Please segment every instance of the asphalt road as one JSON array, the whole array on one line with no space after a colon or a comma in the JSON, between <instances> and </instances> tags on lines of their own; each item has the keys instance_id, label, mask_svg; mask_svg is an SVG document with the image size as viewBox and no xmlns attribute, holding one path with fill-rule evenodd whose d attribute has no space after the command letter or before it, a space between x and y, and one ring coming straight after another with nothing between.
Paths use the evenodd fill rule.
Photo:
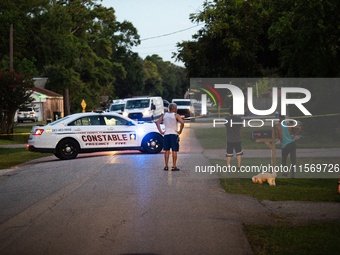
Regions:
<instances>
[{"instance_id":1,"label":"asphalt road","mask_svg":"<svg viewBox=\"0 0 340 255\"><path fill-rule=\"evenodd\" d=\"M0 177L0 254L139 254L253 254L250 246L244 235L242 223L259 224L273 224L272 210L278 213L288 204L281 204L278 208L274 202L266 205L248 196L227 194L221 187L217 178L196 178L190 174L189 163L208 164L208 159L202 155L203 151L197 140L189 136L190 128L186 127L181 137L181 145L178 160L179 172L163 171L164 163L164 154L150 155L133 152L120 152L87 154L78 156L75 160L63 161L53 156L33 161L8 171L4 171ZM332 217L339 220L339 206L335 205ZM289 204L289 209L294 213L297 206L303 212L299 204L295 207ZM304 208L308 211L309 203Z\"/></svg>"}]
</instances>

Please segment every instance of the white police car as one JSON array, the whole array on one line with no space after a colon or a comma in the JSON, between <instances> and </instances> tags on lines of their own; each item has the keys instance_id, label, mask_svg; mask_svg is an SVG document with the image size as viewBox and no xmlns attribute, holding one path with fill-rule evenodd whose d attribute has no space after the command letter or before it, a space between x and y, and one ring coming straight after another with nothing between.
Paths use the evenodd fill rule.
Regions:
<instances>
[{"instance_id":1,"label":"white police car","mask_svg":"<svg viewBox=\"0 0 340 255\"><path fill-rule=\"evenodd\" d=\"M28 142L28 147L29 151L54 153L55 156L61 159L73 159L80 153L84 153L104 151L123 150L138 150L149 153L158 153L162 150L163 144L163 138L157 128L155 123L139 123L132 120L117 113L111 112L97 113L79 113L67 116L51 123L45 126L34 126L31 131Z\"/></svg>"}]
</instances>

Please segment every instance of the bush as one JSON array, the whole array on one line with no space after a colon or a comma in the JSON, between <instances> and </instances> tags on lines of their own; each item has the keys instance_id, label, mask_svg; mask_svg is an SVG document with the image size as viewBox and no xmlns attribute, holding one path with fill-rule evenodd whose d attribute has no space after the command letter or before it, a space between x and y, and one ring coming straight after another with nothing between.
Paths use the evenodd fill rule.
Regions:
<instances>
[{"instance_id":1,"label":"bush","mask_svg":"<svg viewBox=\"0 0 340 255\"><path fill-rule=\"evenodd\" d=\"M22 74L18 74L14 71L2 71L0 74L0 132L5 134L12 133L13 126L15 113L17 109L24 105L31 103L34 100L30 97L32 93L29 89L35 86L34 85L33 81L29 75Z\"/></svg>"}]
</instances>

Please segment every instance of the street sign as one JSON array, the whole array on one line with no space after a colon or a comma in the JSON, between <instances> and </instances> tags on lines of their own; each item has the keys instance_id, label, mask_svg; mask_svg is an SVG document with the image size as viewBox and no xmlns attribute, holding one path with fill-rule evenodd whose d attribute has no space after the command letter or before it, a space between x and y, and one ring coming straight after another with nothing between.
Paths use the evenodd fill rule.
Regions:
<instances>
[{"instance_id":1,"label":"street sign","mask_svg":"<svg viewBox=\"0 0 340 255\"><path fill-rule=\"evenodd\" d=\"M83 107L83 112L85 112L86 104L84 100L84 98L81 103L82 109Z\"/></svg>"}]
</instances>

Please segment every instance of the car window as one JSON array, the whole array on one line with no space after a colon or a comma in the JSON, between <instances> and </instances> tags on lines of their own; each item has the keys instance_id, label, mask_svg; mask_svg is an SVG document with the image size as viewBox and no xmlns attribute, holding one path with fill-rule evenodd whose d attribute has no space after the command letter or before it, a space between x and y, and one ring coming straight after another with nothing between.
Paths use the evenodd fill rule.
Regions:
<instances>
[{"instance_id":1,"label":"car window","mask_svg":"<svg viewBox=\"0 0 340 255\"><path fill-rule=\"evenodd\" d=\"M109 126L118 125L129 125L130 121L127 120L119 117L113 116L104 116L104 120L105 124Z\"/></svg>"},{"instance_id":2,"label":"car window","mask_svg":"<svg viewBox=\"0 0 340 255\"><path fill-rule=\"evenodd\" d=\"M101 125L101 116L85 116L87 117L82 117L68 124L68 126L80 126L97 125Z\"/></svg>"},{"instance_id":3,"label":"car window","mask_svg":"<svg viewBox=\"0 0 340 255\"><path fill-rule=\"evenodd\" d=\"M125 104L113 104L115 105L111 105L110 111L120 111L123 106L124 108Z\"/></svg>"},{"instance_id":4,"label":"car window","mask_svg":"<svg viewBox=\"0 0 340 255\"><path fill-rule=\"evenodd\" d=\"M174 101L176 100L172 101L177 104L179 106L190 106L190 101L189 100L187 101Z\"/></svg>"},{"instance_id":5,"label":"car window","mask_svg":"<svg viewBox=\"0 0 340 255\"><path fill-rule=\"evenodd\" d=\"M32 108L22 107L24 108L20 108L19 111L33 111L33 108Z\"/></svg>"},{"instance_id":6,"label":"car window","mask_svg":"<svg viewBox=\"0 0 340 255\"><path fill-rule=\"evenodd\" d=\"M63 122L67 119L71 117L69 116L65 116L67 117L64 117L53 122L47 125L51 125L52 126L58 124L58 123Z\"/></svg>"},{"instance_id":7,"label":"car window","mask_svg":"<svg viewBox=\"0 0 340 255\"><path fill-rule=\"evenodd\" d=\"M126 109L132 109L141 108L145 108L149 107L150 103L150 99L142 99L138 100L128 100L126 103Z\"/></svg>"}]
</instances>

